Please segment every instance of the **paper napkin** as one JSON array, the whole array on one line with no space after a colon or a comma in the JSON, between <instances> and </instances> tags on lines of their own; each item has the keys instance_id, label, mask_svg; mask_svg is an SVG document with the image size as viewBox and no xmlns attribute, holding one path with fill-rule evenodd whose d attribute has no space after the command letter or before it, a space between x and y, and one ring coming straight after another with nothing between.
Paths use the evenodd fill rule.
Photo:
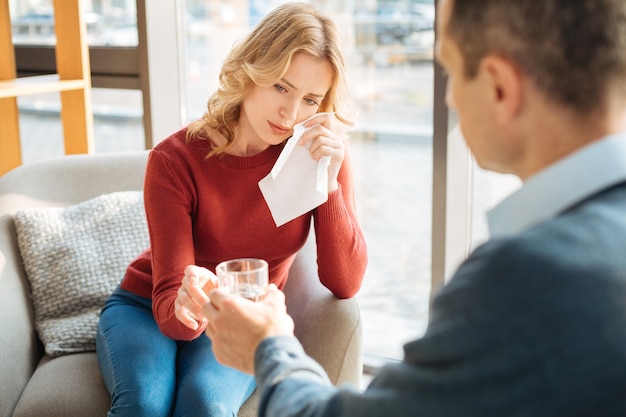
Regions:
<instances>
[{"instance_id":1,"label":"paper napkin","mask_svg":"<svg viewBox=\"0 0 626 417\"><path fill-rule=\"evenodd\" d=\"M308 151L309 143L303 147L297 144L305 130L304 121L295 125L293 135L286 144L270 173L258 183L275 222L278 227L310 211L326 201L328 197L328 167L330 163L330 156L325 156L316 162ZM321 116L321 112L312 117Z\"/></svg>"}]
</instances>

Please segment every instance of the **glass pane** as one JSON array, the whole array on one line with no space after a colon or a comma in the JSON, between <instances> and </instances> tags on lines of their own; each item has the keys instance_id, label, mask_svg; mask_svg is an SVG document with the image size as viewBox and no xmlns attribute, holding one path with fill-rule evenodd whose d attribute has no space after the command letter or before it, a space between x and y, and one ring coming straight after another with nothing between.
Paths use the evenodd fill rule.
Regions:
<instances>
[{"instance_id":1,"label":"glass pane","mask_svg":"<svg viewBox=\"0 0 626 417\"><path fill-rule=\"evenodd\" d=\"M13 40L14 44L55 44L54 24L52 0L9 0Z\"/></svg>"},{"instance_id":2,"label":"glass pane","mask_svg":"<svg viewBox=\"0 0 626 417\"><path fill-rule=\"evenodd\" d=\"M138 42L136 11L136 0L82 0L87 34L87 41L89 45L123 46L136 46ZM54 29L54 11L51 0L9 0L14 44L54 44L56 40Z\"/></svg>"},{"instance_id":3,"label":"glass pane","mask_svg":"<svg viewBox=\"0 0 626 417\"><path fill-rule=\"evenodd\" d=\"M143 121L143 109L141 92L137 90L101 89L93 88L92 93L92 105L94 116L94 131L95 153L141 150L145 148ZM60 93L48 93L22 96L17 99L20 112L20 133L23 164L52 157L64 155L63 134L63 129L60 118Z\"/></svg>"},{"instance_id":4,"label":"glass pane","mask_svg":"<svg viewBox=\"0 0 626 417\"><path fill-rule=\"evenodd\" d=\"M59 93L49 93L17 97L20 116L19 122L22 157L22 163L27 164L52 157L64 155L63 134L63 128L61 123L59 111L60 107L60 98Z\"/></svg>"},{"instance_id":5,"label":"glass pane","mask_svg":"<svg viewBox=\"0 0 626 417\"><path fill-rule=\"evenodd\" d=\"M405 0L391 1L357 0L349 2L333 2L318 0L311 2L334 19L342 31L348 63L349 82L360 113L358 124L349 144L355 165L357 199L359 214L368 244L370 261L363 287L358 296L364 322L366 356L369 360L380 358L402 358L401 344L424 331L427 318L430 287L432 164L432 69L434 5L432 0ZM204 112L207 98L216 88L221 64L234 41L243 37L260 18L283 1L245 0L218 1L186 0L185 32L187 86L186 90L190 120L197 118Z\"/></svg>"}]
</instances>

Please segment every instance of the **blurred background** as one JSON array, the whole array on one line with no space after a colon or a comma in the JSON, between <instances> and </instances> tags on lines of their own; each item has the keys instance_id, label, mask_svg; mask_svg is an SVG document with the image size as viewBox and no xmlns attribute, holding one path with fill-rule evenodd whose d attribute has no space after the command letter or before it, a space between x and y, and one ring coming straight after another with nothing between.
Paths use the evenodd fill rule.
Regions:
<instances>
[{"instance_id":1,"label":"blurred background","mask_svg":"<svg viewBox=\"0 0 626 417\"><path fill-rule=\"evenodd\" d=\"M366 365L374 367L383 360L401 359L403 343L421 334L427 323L431 284L433 181L434 64L433 59L435 7L434 0L311 0L321 11L331 16L341 29L348 63L349 85L360 116L349 143L355 170L359 216L368 242L370 262L362 289L358 295L364 322ZM183 77L179 92L185 123L197 118L204 112L207 98L216 87L221 63L234 42L243 37L265 14L284 1L262 0L162 0L177 3L176 24L181 55L161 58L178 61ZM143 118L144 106L142 92L132 88L96 88L92 89L96 153L144 149L146 145ZM63 133L59 117L60 101L57 93L19 97L23 163L63 154ZM83 0L90 48L137 48L139 41L137 20L138 4L135 0ZM54 22L50 0L10 0L14 44L24 46L55 45ZM486 238L484 212L520 185L516 179L486 173L472 166L470 238L474 246ZM165 137L154 137L154 144Z\"/></svg>"}]
</instances>

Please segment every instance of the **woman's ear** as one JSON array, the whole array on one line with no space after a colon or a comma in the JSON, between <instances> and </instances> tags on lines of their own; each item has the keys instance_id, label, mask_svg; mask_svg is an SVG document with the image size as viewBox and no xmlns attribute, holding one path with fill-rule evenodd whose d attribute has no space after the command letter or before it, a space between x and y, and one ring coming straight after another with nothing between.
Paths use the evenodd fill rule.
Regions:
<instances>
[{"instance_id":1,"label":"woman's ear","mask_svg":"<svg viewBox=\"0 0 626 417\"><path fill-rule=\"evenodd\" d=\"M481 69L486 77L491 87L490 99L492 100L493 109L499 123L506 124L510 122L519 115L522 109L523 101L523 77L521 72L517 66L510 60L497 55L488 55L481 60Z\"/></svg>"}]
</instances>

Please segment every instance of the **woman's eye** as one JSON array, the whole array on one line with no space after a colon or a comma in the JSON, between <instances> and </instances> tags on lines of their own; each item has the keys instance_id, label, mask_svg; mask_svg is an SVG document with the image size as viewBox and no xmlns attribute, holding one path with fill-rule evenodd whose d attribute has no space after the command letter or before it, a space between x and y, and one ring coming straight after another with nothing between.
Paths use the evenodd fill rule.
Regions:
<instances>
[{"instance_id":1,"label":"woman's eye","mask_svg":"<svg viewBox=\"0 0 626 417\"><path fill-rule=\"evenodd\" d=\"M305 98L305 102L310 105L316 105L316 106L320 104L315 100L310 98Z\"/></svg>"},{"instance_id":2,"label":"woman's eye","mask_svg":"<svg viewBox=\"0 0 626 417\"><path fill-rule=\"evenodd\" d=\"M287 90L285 88L278 84L275 84L274 87L276 90L276 91L281 92L286 92Z\"/></svg>"}]
</instances>

